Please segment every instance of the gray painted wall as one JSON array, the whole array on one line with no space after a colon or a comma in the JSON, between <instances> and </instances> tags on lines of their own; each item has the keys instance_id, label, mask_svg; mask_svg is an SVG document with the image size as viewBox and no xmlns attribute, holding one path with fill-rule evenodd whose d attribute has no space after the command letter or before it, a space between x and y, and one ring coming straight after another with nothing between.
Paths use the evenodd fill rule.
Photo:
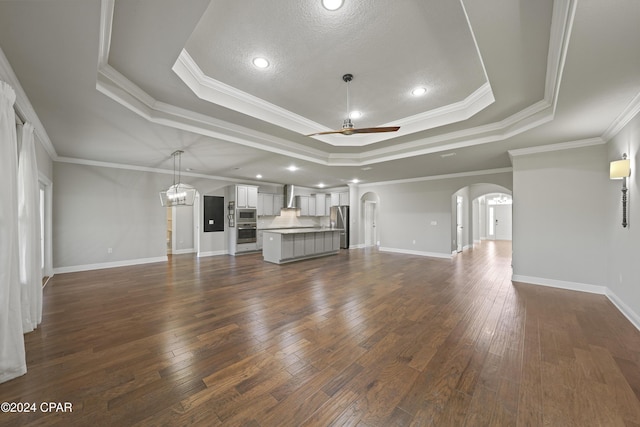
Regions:
<instances>
[{"instance_id":1,"label":"gray painted wall","mask_svg":"<svg viewBox=\"0 0 640 427\"><path fill-rule=\"evenodd\" d=\"M601 145L590 147L513 157L513 164L513 267L515 275L597 286L607 285L606 265L608 242L608 234L605 227L608 207L606 202L609 183L606 156L606 146Z\"/></svg>"},{"instance_id":2,"label":"gray painted wall","mask_svg":"<svg viewBox=\"0 0 640 427\"><path fill-rule=\"evenodd\" d=\"M158 192L165 184L166 176L144 172L55 162L53 169L55 190L53 201L53 264L55 268L159 257L166 255L166 211L160 205ZM112 248L112 253L108 253L108 248Z\"/></svg>"},{"instance_id":3,"label":"gray painted wall","mask_svg":"<svg viewBox=\"0 0 640 427\"><path fill-rule=\"evenodd\" d=\"M53 166L53 179L55 187L53 202L53 268L64 268L115 262L150 259L166 256L166 210L161 207L158 192L172 184L172 176L167 174L56 162ZM177 238L182 241L177 248L192 248L194 243L191 230L193 226L192 209L182 211L178 208ZM224 187L231 183L224 181L182 176L182 181L195 187L201 194L224 196ZM225 232L205 233L199 228L201 252L223 253L227 250ZM112 253L107 252L112 247Z\"/></svg>"},{"instance_id":4,"label":"gray painted wall","mask_svg":"<svg viewBox=\"0 0 640 427\"><path fill-rule=\"evenodd\" d=\"M462 188L481 183L489 183L499 185L508 189L512 189L512 176L511 172L484 175L381 184L369 184L358 186L358 199L367 192L373 192L380 198L378 209L378 237L382 247L390 248L401 251L414 251L446 255L450 255L453 242L452 227L452 195ZM351 244L364 244L361 240L356 241ZM431 221L436 221L438 225L431 225Z\"/></svg>"},{"instance_id":5,"label":"gray painted wall","mask_svg":"<svg viewBox=\"0 0 640 427\"><path fill-rule=\"evenodd\" d=\"M607 209L606 223L604 227L609 237L608 252L607 257L609 264L607 272L607 283L609 287L636 315L640 317L640 252L639 248L640 236L640 115L637 115L609 144L607 153L604 162L621 159L622 153L627 153L631 161L631 176L628 180L628 220L629 224L626 229L621 226L622 214L621 195L622 181L608 180L606 187L606 195L602 201Z\"/></svg>"}]
</instances>

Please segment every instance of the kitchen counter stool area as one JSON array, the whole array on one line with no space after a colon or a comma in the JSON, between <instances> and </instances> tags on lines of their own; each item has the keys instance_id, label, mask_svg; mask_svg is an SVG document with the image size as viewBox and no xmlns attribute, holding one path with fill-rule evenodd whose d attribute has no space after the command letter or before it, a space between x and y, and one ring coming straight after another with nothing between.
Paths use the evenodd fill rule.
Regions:
<instances>
[{"instance_id":1,"label":"kitchen counter stool area","mask_svg":"<svg viewBox=\"0 0 640 427\"><path fill-rule=\"evenodd\" d=\"M340 249L340 229L312 228L306 228L302 229L263 230L263 259L268 262L280 264L321 256L334 255L338 253Z\"/></svg>"}]
</instances>

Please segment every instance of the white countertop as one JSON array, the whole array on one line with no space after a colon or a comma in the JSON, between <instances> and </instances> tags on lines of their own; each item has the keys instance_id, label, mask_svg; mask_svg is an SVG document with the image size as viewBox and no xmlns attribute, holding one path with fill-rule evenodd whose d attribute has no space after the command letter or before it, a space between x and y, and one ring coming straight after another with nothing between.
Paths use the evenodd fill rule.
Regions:
<instances>
[{"instance_id":1,"label":"white countertop","mask_svg":"<svg viewBox=\"0 0 640 427\"><path fill-rule=\"evenodd\" d=\"M261 230L265 233L286 234L293 234L312 233L332 231L343 231L342 229L330 228L292 228L290 229L265 229Z\"/></svg>"}]
</instances>

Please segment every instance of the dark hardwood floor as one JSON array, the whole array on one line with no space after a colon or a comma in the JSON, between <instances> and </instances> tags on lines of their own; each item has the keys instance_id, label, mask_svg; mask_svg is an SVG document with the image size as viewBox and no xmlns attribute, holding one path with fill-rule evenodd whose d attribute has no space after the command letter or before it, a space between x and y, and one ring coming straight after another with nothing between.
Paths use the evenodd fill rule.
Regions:
<instances>
[{"instance_id":1,"label":"dark hardwood floor","mask_svg":"<svg viewBox=\"0 0 640 427\"><path fill-rule=\"evenodd\" d=\"M25 336L29 373L0 386L0 402L37 403L36 413L0 413L0 425L106 425L373 426L598 426L640 426L640 334L604 296L512 283L509 242L485 242L449 260L379 252L373 249L342 250L340 255L279 266L262 262L260 255L208 257L174 256L166 263L55 275L44 290L44 319L38 330ZM41 402L70 402L74 412L42 412Z\"/></svg>"}]
</instances>

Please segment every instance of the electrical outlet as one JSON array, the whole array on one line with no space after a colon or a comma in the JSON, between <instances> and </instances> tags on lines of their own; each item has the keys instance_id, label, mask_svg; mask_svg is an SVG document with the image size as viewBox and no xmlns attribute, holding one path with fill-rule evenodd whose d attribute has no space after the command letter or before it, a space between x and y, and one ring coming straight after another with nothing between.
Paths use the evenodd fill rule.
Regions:
<instances>
[{"instance_id":1,"label":"electrical outlet","mask_svg":"<svg viewBox=\"0 0 640 427\"><path fill-rule=\"evenodd\" d=\"M112 248L108 248L107 251L108 254L110 254L114 251L113 250Z\"/></svg>"},{"instance_id":2,"label":"electrical outlet","mask_svg":"<svg viewBox=\"0 0 640 427\"><path fill-rule=\"evenodd\" d=\"M411 242L415 245L416 244L416 240L414 240Z\"/></svg>"}]
</instances>

